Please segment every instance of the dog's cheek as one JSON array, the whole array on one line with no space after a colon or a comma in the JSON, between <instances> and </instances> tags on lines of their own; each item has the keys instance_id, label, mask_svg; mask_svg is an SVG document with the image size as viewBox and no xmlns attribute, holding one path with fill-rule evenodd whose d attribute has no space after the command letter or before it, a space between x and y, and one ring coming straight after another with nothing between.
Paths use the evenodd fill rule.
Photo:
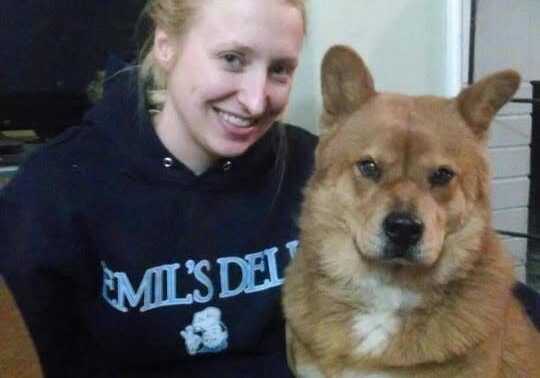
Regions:
<instances>
[{"instance_id":1,"label":"dog's cheek","mask_svg":"<svg viewBox=\"0 0 540 378\"><path fill-rule=\"evenodd\" d=\"M320 268L325 271L328 276L343 282L353 282L357 280L363 275L367 273L367 267L364 261L363 261L353 240L348 234L337 234L328 235L323 241L322 248L318 251L319 255Z\"/></svg>"},{"instance_id":2,"label":"dog's cheek","mask_svg":"<svg viewBox=\"0 0 540 378\"><path fill-rule=\"evenodd\" d=\"M469 203L464 193L460 189L456 189L452 199L447 205L448 223L446 229L446 234L451 234L456 232L460 230L463 226L465 222L465 217L467 213L467 208L473 207L476 205L473 203Z\"/></svg>"},{"instance_id":3,"label":"dog's cheek","mask_svg":"<svg viewBox=\"0 0 540 378\"><path fill-rule=\"evenodd\" d=\"M483 206L489 206L490 176L490 170L486 155L477 153L472 161L462 167L463 174L458 179L458 183L466 200L470 205Z\"/></svg>"},{"instance_id":4,"label":"dog's cheek","mask_svg":"<svg viewBox=\"0 0 540 378\"><path fill-rule=\"evenodd\" d=\"M394 200L388 191L373 184L360 190L357 184L356 198L354 206L354 211L356 215L351 221L351 228L361 251L363 255L374 258L381 257L386 240L382 225L386 216L391 212Z\"/></svg>"},{"instance_id":5,"label":"dog's cheek","mask_svg":"<svg viewBox=\"0 0 540 378\"><path fill-rule=\"evenodd\" d=\"M490 203L489 199L490 181L489 168L486 155L481 153L472 154L468 154L473 156L472 161L461 162L460 167L461 174L457 176L454 185L454 192L449 210L449 214L451 218L450 231L455 232L459 231L469 220L471 214L478 213L484 214L484 209L489 209Z\"/></svg>"},{"instance_id":6,"label":"dog's cheek","mask_svg":"<svg viewBox=\"0 0 540 378\"><path fill-rule=\"evenodd\" d=\"M329 276L339 281L350 282L365 273L366 267L358 249L356 234L360 229L364 231L369 228L370 209L365 205L369 203L366 199L370 194L366 193L366 196L358 196L355 179L342 170L333 168L317 183L317 191L310 194L312 211L315 205L317 210L312 212L317 215L316 223L318 228L316 237L320 244L316 250L320 267Z\"/></svg>"},{"instance_id":7,"label":"dog's cheek","mask_svg":"<svg viewBox=\"0 0 540 378\"><path fill-rule=\"evenodd\" d=\"M380 195L376 184L369 181L360 179L354 175L353 167L348 169L344 169L336 180L334 180L335 200L335 204L339 204L339 206L343 212L342 214L354 222L355 224L360 222L362 227L368 223L372 213L371 208L376 196Z\"/></svg>"},{"instance_id":8,"label":"dog's cheek","mask_svg":"<svg viewBox=\"0 0 540 378\"><path fill-rule=\"evenodd\" d=\"M317 211L312 211L320 220L322 226L331 228L340 227L339 224L345 224L344 220L344 216L351 211L354 199L354 188L339 171L334 167L330 167L333 169L321 170L317 170L310 180L305 194L306 200L311 208L317 209Z\"/></svg>"},{"instance_id":9,"label":"dog's cheek","mask_svg":"<svg viewBox=\"0 0 540 378\"><path fill-rule=\"evenodd\" d=\"M446 208L432 198L427 198L419 205L420 215L424 223L424 233L421 251L421 262L423 265L430 266L437 261L441 252L448 220Z\"/></svg>"},{"instance_id":10,"label":"dog's cheek","mask_svg":"<svg viewBox=\"0 0 540 378\"><path fill-rule=\"evenodd\" d=\"M335 234L339 233L349 243L347 246L341 245L338 249L328 248L334 251L331 256L322 256L326 265L334 270L339 276L346 276L359 269L361 261L360 254L366 257L376 257L380 252L380 224L383 217L384 195L377 188L377 184L355 177L353 167L343 164L342 168L336 165L326 172L326 176L318 183L317 203L325 203L325 212L319 223L328 225L324 229L332 229ZM343 263L341 267L335 265ZM337 255L341 256L338 262Z\"/></svg>"}]
</instances>

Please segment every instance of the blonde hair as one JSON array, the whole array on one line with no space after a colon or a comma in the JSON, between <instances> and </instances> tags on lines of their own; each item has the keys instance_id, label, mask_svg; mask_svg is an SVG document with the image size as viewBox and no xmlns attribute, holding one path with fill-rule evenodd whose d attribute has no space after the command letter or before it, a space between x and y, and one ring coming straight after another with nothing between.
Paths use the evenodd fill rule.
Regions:
<instances>
[{"instance_id":1,"label":"blonde hair","mask_svg":"<svg viewBox=\"0 0 540 378\"><path fill-rule=\"evenodd\" d=\"M204 0L149 0L144 8L141 16L149 22L150 32L145 41L139 53L139 61L140 67L139 76L149 107L154 109L161 108L164 100L164 93L166 86L166 74L162 67L157 61L153 53L154 33L157 27L161 28L165 32L172 37L179 40L184 36L194 22L197 15L198 8ZM301 11L303 21L304 35L307 29L306 13L304 0L280 0L295 7Z\"/></svg>"}]
</instances>

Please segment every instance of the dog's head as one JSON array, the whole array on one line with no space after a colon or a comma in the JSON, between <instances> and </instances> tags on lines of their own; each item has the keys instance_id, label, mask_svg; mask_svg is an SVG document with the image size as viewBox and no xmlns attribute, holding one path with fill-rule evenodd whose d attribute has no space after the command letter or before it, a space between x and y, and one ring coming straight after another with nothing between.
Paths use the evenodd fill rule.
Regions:
<instances>
[{"instance_id":1,"label":"dog's head","mask_svg":"<svg viewBox=\"0 0 540 378\"><path fill-rule=\"evenodd\" d=\"M319 219L313 222L348 233L360 258L371 263L395 266L432 267L447 254L456 253L456 244L462 243L465 250L470 247L465 243L473 243L472 236L480 234L490 224L489 197L489 169L485 153L485 145L487 130L495 114L513 95L519 86L520 78L516 72L509 70L496 73L463 90L456 98L449 99L426 96L417 97L388 93L380 93L375 90L371 74L359 56L352 50L343 46L335 46L327 52L322 65L322 88L324 111L321 120L323 130L316 157L316 168L309 187L311 206L316 206Z\"/></svg>"}]
</instances>

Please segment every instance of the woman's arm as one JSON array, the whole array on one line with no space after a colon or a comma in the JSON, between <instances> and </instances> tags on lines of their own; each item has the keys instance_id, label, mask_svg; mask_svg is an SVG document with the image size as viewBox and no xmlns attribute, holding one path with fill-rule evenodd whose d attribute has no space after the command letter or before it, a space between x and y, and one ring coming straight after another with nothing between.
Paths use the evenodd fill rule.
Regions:
<instances>
[{"instance_id":1,"label":"woman's arm","mask_svg":"<svg viewBox=\"0 0 540 378\"><path fill-rule=\"evenodd\" d=\"M0 193L0 271L14 297L26 323L36 346L44 372L47 377L64 376L69 375L69 363L77 359L79 329L77 313L79 298L76 276L80 258L77 254L78 245L72 231L68 226L69 220L68 210L62 207L62 190L44 182L38 186L36 180L24 176L17 179ZM0 327L10 326L1 323Z\"/></svg>"}]
</instances>

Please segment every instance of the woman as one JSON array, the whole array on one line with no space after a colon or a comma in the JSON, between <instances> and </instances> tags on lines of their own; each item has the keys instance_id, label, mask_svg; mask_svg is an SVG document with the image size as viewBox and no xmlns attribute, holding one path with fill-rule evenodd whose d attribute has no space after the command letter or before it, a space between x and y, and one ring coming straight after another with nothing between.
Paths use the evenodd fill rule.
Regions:
<instances>
[{"instance_id":1,"label":"woman","mask_svg":"<svg viewBox=\"0 0 540 378\"><path fill-rule=\"evenodd\" d=\"M3 191L0 200L0 222L2 270L32 333L46 377L252 377L288 377L279 293L286 264L295 253L297 232L296 222L302 187L310 173L315 138L302 130L276 122L285 111L305 29L305 12L302 0L151 0L145 10L155 27L139 70L127 69L119 62L111 62L102 100L86 115L84 127L72 129L29 158L19 174Z\"/></svg>"}]
</instances>

